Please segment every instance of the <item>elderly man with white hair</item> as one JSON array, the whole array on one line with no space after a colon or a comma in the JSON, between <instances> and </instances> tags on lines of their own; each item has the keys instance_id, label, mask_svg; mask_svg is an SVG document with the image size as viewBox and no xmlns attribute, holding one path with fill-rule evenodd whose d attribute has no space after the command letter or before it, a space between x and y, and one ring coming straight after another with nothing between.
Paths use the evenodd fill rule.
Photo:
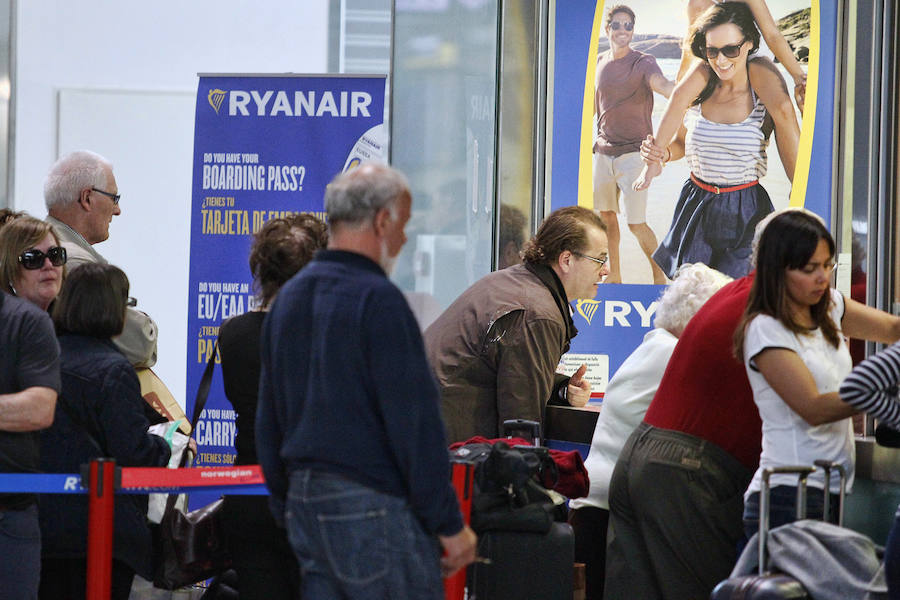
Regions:
<instances>
[{"instance_id":1,"label":"elderly man with white hair","mask_svg":"<svg viewBox=\"0 0 900 600\"><path fill-rule=\"evenodd\" d=\"M53 226L68 256L68 266L70 270L84 263L108 264L108 261L91 246L109 239L109 226L113 217L121 214L118 188L111 163L102 156L86 150L78 150L65 155L51 167L44 184L44 196L48 214L46 221ZM152 367L157 361L157 324L145 313L129 306L123 333L112 340L134 367Z\"/></svg>"}]
</instances>

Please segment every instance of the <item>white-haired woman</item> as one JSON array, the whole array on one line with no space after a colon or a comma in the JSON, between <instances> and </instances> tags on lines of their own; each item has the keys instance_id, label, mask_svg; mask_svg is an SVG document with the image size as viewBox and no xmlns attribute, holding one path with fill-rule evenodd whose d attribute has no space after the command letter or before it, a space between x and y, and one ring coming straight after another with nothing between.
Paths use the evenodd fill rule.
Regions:
<instances>
[{"instance_id":1,"label":"white-haired woman","mask_svg":"<svg viewBox=\"0 0 900 600\"><path fill-rule=\"evenodd\" d=\"M586 563L587 587L587 598L603 598L606 534L609 516L609 486L612 473L622 448L632 432L642 420L661 380L669 359L682 332L691 318L712 295L732 279L702 263L682 265L674 280L664 291L656 309L654 328L645 335L644 340L624 362L610 381L606 391L602 410L597 421L590 451L586 463L590 478L590 493L586 498L573 500L570 505L574 509L569 519L575 531L576 561Z\"/></svg>"}]
</instances>

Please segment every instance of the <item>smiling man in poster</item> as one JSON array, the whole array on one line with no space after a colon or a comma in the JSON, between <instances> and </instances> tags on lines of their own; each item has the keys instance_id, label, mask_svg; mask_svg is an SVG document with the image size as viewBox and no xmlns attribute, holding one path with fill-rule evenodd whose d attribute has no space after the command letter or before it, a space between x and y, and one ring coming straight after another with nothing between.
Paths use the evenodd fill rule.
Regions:
<instances>
[{"instance_id":1,"label":"smiling man in poster","mask_svg":"<svg viewBox=\"0 0 900 600\"><path fill-rule=\"evenodd\" d=\"M651 257L657 246L656 236L646 221L647 190L633 190L631 184L644 166L639 151L642 140L652 132L651 116L654 102L653 91L669 98L675 83L665 77L653 56L631 48L636 18L632 9L624 5L613 5L607 13L606 30L610 48L598 57L595 78L594 108L597 120L597 129L593 144L593 192L594 208L600 211L606 225L609 242L609 283L621 283L623 279L620 269L619 250L620 233L618 219L619 206L618 198L621 193L629 229L635 236L650 265L653 283L665 284L665 275Z\"/></svg>"}]
</instances>

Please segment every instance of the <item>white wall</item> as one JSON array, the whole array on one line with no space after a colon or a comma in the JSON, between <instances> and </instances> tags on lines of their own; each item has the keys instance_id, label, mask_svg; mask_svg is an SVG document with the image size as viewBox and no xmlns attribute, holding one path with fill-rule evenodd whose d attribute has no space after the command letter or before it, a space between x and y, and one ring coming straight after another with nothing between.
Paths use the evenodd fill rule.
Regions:
<instances>
[{"instance_id":1,"label":"white wall","mask_svg":"<svg viewBox=\"0 0 900 600\"><path fill-rule=\"evenodd\" d=\"M17 2L14 97L14 192L11 205L41 218L46 214L42 196L43 179L50 165L63 153L81 146L104 154L113 164L121 196L122 215L113 219L109 240L96 247L109 261L126 269L139 304L160 326L159 361L155 369L183 404L185 389L189 216L194 107L197 73L325 73L327 66L328 0L159 0L143 3L109 0L29 0ZM96 103L83 101L95 97Z\"/></svg>"}]
</instances>

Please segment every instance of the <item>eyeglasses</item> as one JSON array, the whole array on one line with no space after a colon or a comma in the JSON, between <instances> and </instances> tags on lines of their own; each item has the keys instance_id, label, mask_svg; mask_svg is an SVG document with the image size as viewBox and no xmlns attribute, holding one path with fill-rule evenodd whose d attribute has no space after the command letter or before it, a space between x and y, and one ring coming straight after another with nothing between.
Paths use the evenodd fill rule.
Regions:
<instances>
[{"instance_id":1,"label":"eyeglasses","mask_svg":"<svg viewBox=\"0 0 900 600\"><path fill-rule=\"evenodd\" d=\"M92 187L91 190L106 196L112 200L113 204L118 205L120 200L121 196L120 194L113 194L99 189L95 187Z\"/></svg>"},{"instance_id":2,"label":"eyeglasses","mask_svg":"<svg viewBox=\"0 0 900 600\"><path fill-rule=\"evenodd\" d=\"M704 52L708 60L715 60L720 52L727 58L734 58L738 57L744 44L746 43L746 39L735 45L728 45L720 48L709 46L704 49Z\"/></svg>"},{"instance_id":3,"label":"eyeglasses","mask_svg":"<svg viewBox=\"0 0 900 600\"><path fill-rule=\"evenodd\" d=\"M608 261L608 256L605 255L601 258L597 258L578 252L573 251L572 254L577 256L594 262L601 266L605 265Z\"/></svg>"},{"instance_id":4,"label":"eyeglasses","mask_svg":"<svg viewBox=\"0 0 900 600\"><path fill-rule=\"evenodd\" d=\"M624 23L616 21L610 21L609 26L612 30L616 31L623 27L627 31L632 31L634 26L633 22L626 22Z\"/></svg>"},{"instance_id":5,"label":"eyeglasses","mask_svg":"<svg viewBox=\"0 0 900 600\"><path fill-rule=\"evenodd\" d=\"M67 253L65 248L57 246L49 248L46 254L40 250L36 249L30 249L25 251L18 257L18 261L26 270L36 270L42 268L44 261L48 258L53 266L58 267L63 266L67 261Z\"/></svg>"},{"instance_id":6,"label":"eyeglasses","mask_svg":"<svg viewBox=\"0 0 900 600\"><path fill-rule=\"evenodd\" d=\"M126 301L126 306L131 307L136 307L137 305L137 299L129 296Z\"/></svg>"}]
</instances>

